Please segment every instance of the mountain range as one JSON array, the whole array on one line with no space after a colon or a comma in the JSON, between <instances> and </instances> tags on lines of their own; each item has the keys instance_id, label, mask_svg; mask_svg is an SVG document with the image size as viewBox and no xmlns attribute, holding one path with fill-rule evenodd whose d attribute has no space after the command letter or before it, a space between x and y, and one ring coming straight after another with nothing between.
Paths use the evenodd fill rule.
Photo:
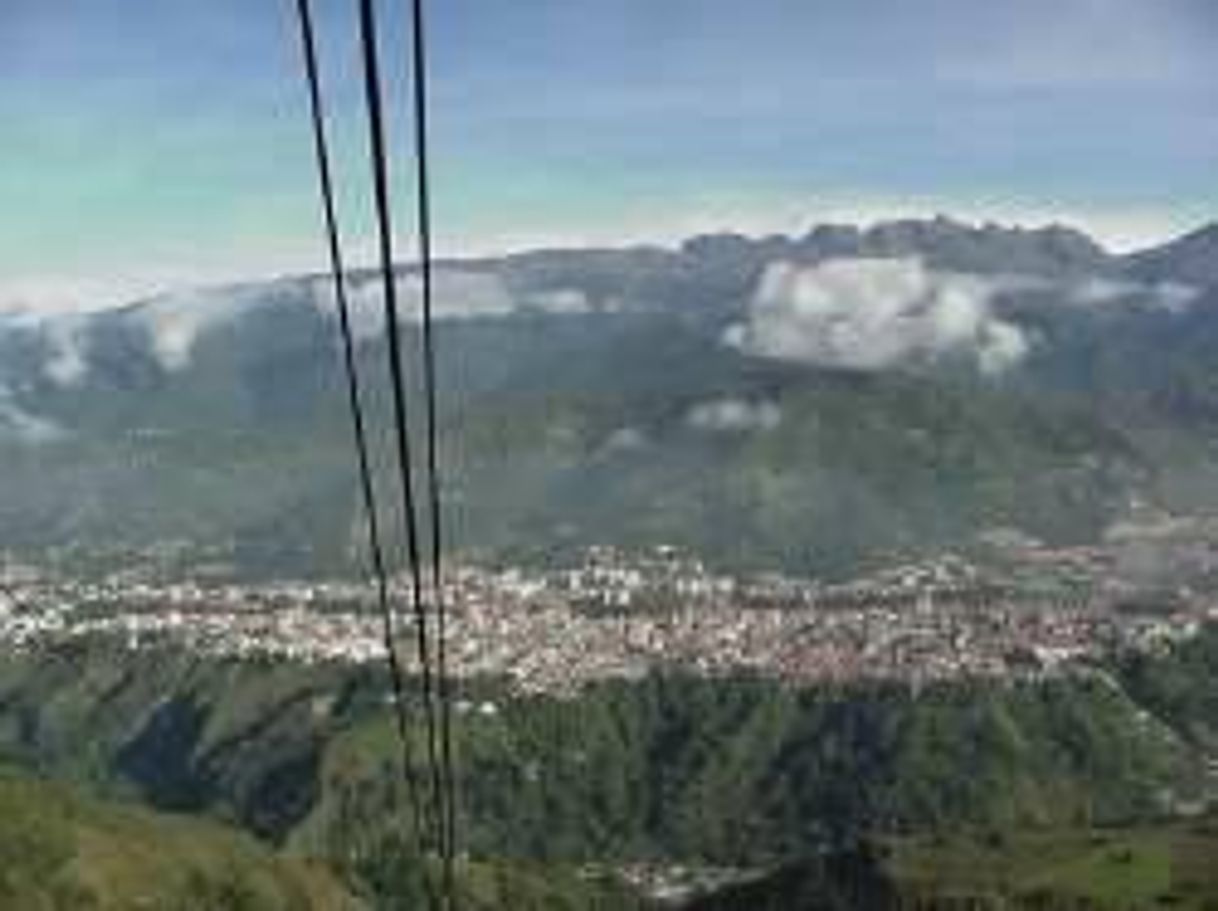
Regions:
<instances>
[{"instance_id":1,"label":"mountain range","mask_svg":"<svg viewBox=\"0 0 1218 911\"><path fill-rule=\"evenodd\" d=\"M1116 256L1077 229L970 225L939 217L870 226L819 225L800 237L700 236L672 248L546 250L438 263L436 293L443 498L452 548L480 559L553 560L591 543L680 544L723 566L840 574L898 555L969 546L982 534L1001 527L1054 543L1091 542L1139 508L1195 513L1218 508L1218 224L1151 249ZM68 315L0 314L0 550L68 558L81 570L154 550L162 561L258 575L348 572L359 567L358 505L332 295L325 275L301 275L261 283L174 292L117 309ZM384 325L376 274L357 270L348 276L383 503L393 502ZM407 265L398 270L414 417L419 417L419 274Z\"/></svg>"}]
</instances>

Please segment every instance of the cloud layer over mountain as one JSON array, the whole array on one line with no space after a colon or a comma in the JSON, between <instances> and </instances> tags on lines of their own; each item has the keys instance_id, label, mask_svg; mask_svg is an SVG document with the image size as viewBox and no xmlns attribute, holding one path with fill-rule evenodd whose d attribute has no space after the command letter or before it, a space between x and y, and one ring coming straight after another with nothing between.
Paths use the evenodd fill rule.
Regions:
<instances>
[{"instance_id":1,"label":"cloud layer over mountain","mask_svg":"<svg viewBox=\"0 0 1218 911\"><path fill-rule=\"evenodd\" d=\"M530 251L501 258L439 263L435 273L434 316L439 320L501 320L520 314L677 314L745 354L810 365L875 370L945 360L974 363L983 373L999 373L1020 362L1031 347L1051 354L1053 340L1028 328L1069 308L1080 320L1121 311L1183 315L1218 279L1213 266L1218 227L1207 225L1160 248L1114 258L1084 234L1060 224L1033 231L987 224L976 226L937 216L934 220L903 220L870 226L820 225L803 236L751 239L738 234L693 238L677 249L647 248ZM297 330L308 339L318 330L335 333L337 313L329 278L313 274L260 283L194 289L161 295L117 310L67 314L0 313L0 381L30 409L31 384L44 382L60 392L89 385L93 370L145 357L169 374L192 366L205 336L237 325L265 343ZM384 306L379 278L370 271L351 274L348 284L355 334L361 342L383 334ZM402 269L396 279L402 323L416 326L422 313L419 273ZM730 411L700 415L692 424L706 431L722 417L729 426L736 416Z\"/></svg>"},{"instance_id":2,"label":"cloud layer over mountain","mask_svg":"<svg viewBox=\"0 0 1218 911\"><path fill-rule=\"evenodd\" d=\"M743 323L731 327L725 340L753 355L818 365L873 370L958 352L972 357L983 372L999 372L1021 360L1030 344L1021 328L994 315L990 301L1003 288L1001 280L928 270L919 258L852 258L831 260L805 268L783 261L771 263L764 271Z\"/></svg>"},{"instance_id":3,"label":"cloud layer over mountain","mask_svg":"<svg viewBox=\"0 0 1218 911\"><path fill-rule=\"evenodd\" d=\"M514 292L496 272L467 269L441 269L434 272L432 293L433 317L439 320L490 318L501 317L529 309L553 313L578 313L588 311L589 303L585 294L577 289L563 289L522 295ZM381 280L374 278L366 278L348 285L348 296L354 335L361 340L374 339L384 331L384 300ZM422 281L417 273L397 277L395 285L400 317L405 323L420 323L422 315ZM314 281L312 293L314 303L327 318L338 318L332 283L327 278Z\"/></svg>"}]
</instances>

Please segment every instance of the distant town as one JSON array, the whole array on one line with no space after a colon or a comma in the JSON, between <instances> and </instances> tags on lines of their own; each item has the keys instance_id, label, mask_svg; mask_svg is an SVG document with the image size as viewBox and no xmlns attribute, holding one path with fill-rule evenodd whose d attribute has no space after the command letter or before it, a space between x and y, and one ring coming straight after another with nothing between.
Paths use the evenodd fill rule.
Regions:
<instances>
[{"instance_id":1,"label":"distant town","mask_svg":"<svg viewBox=\"0 0 1218 911\"><path fill-rule=\"evenodd\" d=\"M1204 582L1218 566L1218 549L1199 546L1188 528L1188 566L1172 568L1174 585L1131 581L1122 565L1129 540L1157 542L1156 560L1176 560L1179 528L1133 528L1104 546L1053 549L1014 538L997 540L1008 558L1002 566L981 566L956 554L898 564L847 582L828 583L774 574L735 576L712 572L697 559L669 546L634 553L607 547L589 549L581 562L567 568L540 570L451 565L444 580L449 668L457 677L498 677L520 693L571 693L592 680L640 677L662 667L709 675L756 674L801 684L893 679L915 685L950 678L1032 677L1064 672L1115 651L1167 649L1218 618L1218 599ZM385 639L372 585L347 582L279 582L271 584L140 580L128 571L84 582L11 560L0 565L0 649L32 651L84 639L105 639L124 649L184 648L203 655L303 662L369 663L384 660ZM413 611L405 579L395 579L392 596L401 651L412 669Z\"/></svg>"}]
</instances>

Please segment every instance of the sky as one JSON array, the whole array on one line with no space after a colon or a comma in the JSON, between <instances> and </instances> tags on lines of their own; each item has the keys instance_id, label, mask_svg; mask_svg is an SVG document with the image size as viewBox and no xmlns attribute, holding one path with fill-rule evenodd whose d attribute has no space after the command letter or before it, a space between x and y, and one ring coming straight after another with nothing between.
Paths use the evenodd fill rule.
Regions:
<instances>
[{"instance_id":1,"label":"sky","mask_svg":"<svg viewBox=\"0 0 1218 911\"><path fill-rule=\"evenodd\" d=\"M1218 2L1201 0L432 0L429 6L435 221L440 254L491 253L539 245L669 242L704 231L800 232L817 222L947 214L969 220L1029 224L1071 222L1117 250L1148 245L1218 217ZM83 310L120 304L174 286L265 277L326 267L293 0L0 0L0 310ZM371 261L368 169L352 0L315 0L346 239L357 262ZM408 255L412 212L404 0L379 0L393 123L394 181L402 256Z\"/></svg>"}]
</instances>

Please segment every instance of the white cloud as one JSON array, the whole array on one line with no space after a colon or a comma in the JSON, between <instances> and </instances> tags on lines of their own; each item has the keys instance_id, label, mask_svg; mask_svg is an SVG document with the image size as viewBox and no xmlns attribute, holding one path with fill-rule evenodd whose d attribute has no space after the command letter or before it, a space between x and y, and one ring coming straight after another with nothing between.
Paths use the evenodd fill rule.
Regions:
<instances>
[{"instance_id":1,"label":"white cloud","mask_svg":"<svg viewBox=\"0 0 1218 911\"><path fill-rule=\"evenodd\" d=\"M87 339L81 319L73 317L46 320L44 334L48 347L48 355L43 364L43 371L52 381L61 386L73 386L80 382L88 373Z\"/></svg>"},{"instance_id":2,"label":"white cloud","mask_svg":"<svg viewBox=\"0 0 1218 911\"><path fill-rule=\"evenodd\" d=\"M156 298L132 311L132 316L141 326L147 335L150 351L165 370L176 371L189 365L196 342L205 331L226 323L247 307L266 297L269 289L264 285L192 290Z\"/></svg>"},{"instance_id":3,"label":"white cloud","mask_svg":"<svg viewBox=\"0 0 1218 911\"><path fill-rule=\"evenodd\" d=\"M120 277L56 275L39 276L10 276L0 279L0 312L40 315L64 313L80 313L116 307L130 302L156 286L144 281L129 281Z\"/></svg>"},{"instance_id":4,"label":"white cloud","mask_svg":"<svg viewBox=\"0 0 1218 911\"><path fill-rule=\"evenodd\" d=\"M433 318L439 321L502 317L527 310L561 313L587 312L590 306L585 294L577 289L560 289L515 296L495 272L447 268L434 272L432 298ZM384 319L382 283L379 278L366 278L348 285L348 295L353 333L358 340L374 339L383 332ZM401 321L416 324L422 321L422 280L416 273L398 277L395 284ZM328 279L317 279L313 285L313 302L327 318L337 319L332 282Z\"/></svg>"},{"instance_id":5,"label":"white cloud","mask_svg":"<svg viewBox=\"0 0 1218 911\"><path fill-rule=\"evenodd\" d=\"M754 402L736 398L723 398L697 403L688 413L686 419L689 426L710 432L741 433L771 430L778 426L781 421L781 410L777 404L767 401Z\"/></svg>"},{"instance_id":6,"label":"white cloud","mask_svg":"<svg viewBox=\"0 0 1218 911\"><path fill-rule=\"evenodd\" d=\"M0 333L11 333L40 340L45 352L40 371L54 383L61 386L72 386L80 382L88 372L88 345L86 319L79 314L64 314L25 311L17 313L0 313Z\"/></svg>"},{"instance_id":7,"label":"white cloud","mask_svg":"<svg viewBox=\"0 0 1218 911\"><path fill-rule=\"evenodd\" d=\"M884 220L918 218L949 211L956 220L1007 224L1033 228L1055 223L1072 225L1089 233L1114 250L1126 251L1158 244L1191 229L1213 216L1202 202L1152 205L1060 203L1043 199L1017 199L996 191L973 195L920 193L910 190L891 195L864 188L800 187L769 191L758 189L667 194L658 202L634 202L615 215L592 223L572 221L525 229L515 220L501 230L484 230L452 237L441 252L445 257L490 256L531 249L678 243L696 234L732 231L758 236L776 233L800 235L815 223L869 224ZM303 245L245 249L231 255L214 254L195 262L153 265L145 261L118 263L99 271L0 275L0 313L79 313L110 309L184 288L267 280L272 276L316 272L324 267L313 243ZM352 239L351 263L373 262L372 246L365 238Z\"/></svg>"},{"instance_id":8,"label":"white cloud","mask_svg":"<svg viewBox=\"0 0 1218 911\"><path fill-rule=\"evenodd\" d=\"M556 289L531 294L522 299L521 303L525 308L556 314L576 314L588 312L591 308L587 295L580 289Z\"/></svg>"},{"instance_id":9,"label":"white cloud","mask_svg":"<svg viewBox=\"0 0 1218 911\"><path fill-rule=\"evenodd\" d=\"M770 358L868 370L876 370L916 360L932 359L951 352L971 354L983 371L997 372L1015 363L1027 352L1028 342L1019 328L994 316L989 301L1002 288L1001 281L960 274L929 271L917 258L885 259L853 258L830 260L808 269L786 262L771 263L764 272L744 323L730 330L724 341L753 354Z\"/></svg>"},{"instance_id":10,"label":"white cloud","mask_svg":"<svg viewBox=\"0 0 1218 911\"><path fill-rule=\"evenodd\" d=\"M158 296L128 311L121 317L145 336L149 352L166 371L180 370L189 364L197 339L207 330L231 319L244 308L257 303L270 293L267 284L193 290ZM19 313L0 314L0 328L22 333L41 341L44 353L39 369L50 380L63 388L78 385L87 377L89 370L90 323L95 317L84 313L23 311Z\"/></svg>"},{"instance_id":11,"label":"white cloud","mask_svg":"<svg viewBox=\"0 0 1218 911\"><path fill-rule=\"evenodd\" d=\"M348 281L346 288L352 332L357 340L366 340L380 336L384 323L379 279L362 281ZM311 285L311 297L314 305L324 318L338 321L338 311L331 277L316 278ZM400 294L401 286L399 282L398 289Z\"/></svg>"},{"instance_id":12,"label":"white cloud","mask_svg":"<svg viewBox=\"0 0 1218 911\"><path fill-rule=\"evenodd\" d=\"M9 390L5 386L0 386L0 439L14 440L19 443L29 445L41 445L58 441L67 437L68 433L60 425L46 418L30 413L19 406Z\"/></svg>"},{"instance_id":13,"label":"white cloud","mask_svg":"<svg viewBox=\"0 0 1218 911\"><path fill-rule=\"evenodd\" d=\"M1029 344L1023 332L1013 325L999 320L989 320L982 329L981 343L977 350L978 365L983 372L990 374L999 373L1019 362L1026 354L1029 348Z\"/></svg>"},{"instance_id":14,"label":"white cloud","mask_svg":"<svg viewBox=\"0 0 1218 911\"><path fill-rule=\"evenodd\" d=\"M1097 278L1090 278L1067 289L1067 298L1073 303L1085 305L1098 305L1126 301L1145 301L1172 311L1187 307L1200 293L1199 289L1188 285L1170 282L1149 284L1135 281Z\"/></svg>"},{"instance_id":15,"label":"white cloud","mask_svg":"<svg viewBox=\"0 0 1218 911\"><path fill-rule=\"evenodd\" d=\"M275 299L281 287L293 294L298 286L290 279L278 281L190 289L154 297L127 312L125 318L146 336L149 351L165 370L176 371L188 366L201 335L226 323L251 308ZM527 309L556 313L586 312L590 305L584 293L576 289L559 289L514 297L497 273L485 271L446 269L436 272L433 303L438 320L505 316ZM38 334L47 348L41 369L48 378L63 387L78 384L88 373L88 316L78 312L24 310L0 314L0 328ZM369 279L354 283L349 292L354 332L359 339L374 338L382 332L383 306L379 280ZM410 324L421 320L422 300L421 280L415 274L397 279L401 318ZM327 318L336 318L330 281L318 278L311 283L309 298Z\"/></svg>"}]
</instances>

